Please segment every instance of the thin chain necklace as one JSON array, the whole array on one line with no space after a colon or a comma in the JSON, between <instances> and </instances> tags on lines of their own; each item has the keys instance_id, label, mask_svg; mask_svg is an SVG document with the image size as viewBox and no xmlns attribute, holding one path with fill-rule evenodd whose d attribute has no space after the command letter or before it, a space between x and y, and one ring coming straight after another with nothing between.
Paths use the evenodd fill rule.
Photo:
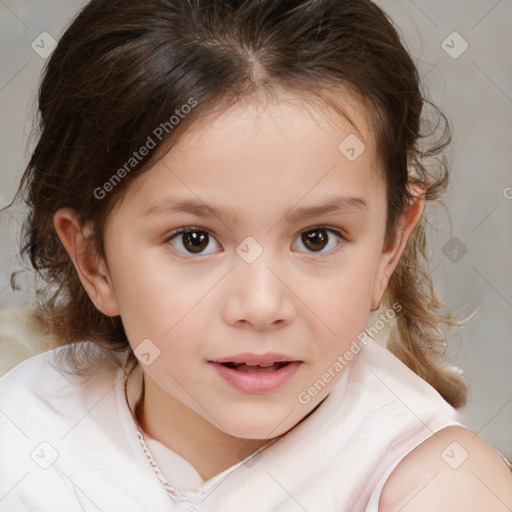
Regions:
<instances>
[{"instance_id":1,"label":"thin chain necklace","mask_svg":"<svg viewBox=\"0 0 512 512\"><path fill-rule=\"evenodd\" d=\"M166 479L160 468L156 462L147 445L143 434L139 428L137 417L138 410L143 403L144 391L144 379L143 381L141 398L135 407L135 414L132 410L129 403L127 388L128 378L131 373L126 371L125 368L124 389L126 402L132 418L135 431L144 452L152 468L168 494L173 501L177 503L185 501L190 501ZM240 464L246 462L271 445L283 436L278 436L261 447L241 462Z\"/></svg>"},{"instance_id":2,"label":"thin chain necklace","mask_svg":"<svg viewBox=\"0 0 512 512\"><path fill-rule=\"evenodd\" d=\"M137 418L131 408L128 400L127 385L129 373L125 373L124 388L126 402L133 420L133 424L138 438L150 464L154 471L170 497L175 502L180 502L185 501L184 496L166 479L150 451L146 443L144 436L139 428ZM139 407L143 400L140 400L135 409L137 412L137 407ZM142 398L144 395L144 380L143 385Z\"/></svg>"}]
</instances>

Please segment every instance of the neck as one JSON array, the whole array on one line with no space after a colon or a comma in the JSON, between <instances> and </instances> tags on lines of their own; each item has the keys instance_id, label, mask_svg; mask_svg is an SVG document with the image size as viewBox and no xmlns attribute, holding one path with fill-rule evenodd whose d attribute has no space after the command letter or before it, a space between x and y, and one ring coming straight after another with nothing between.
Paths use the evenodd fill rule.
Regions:
<instances>
[{"instance_id":1,"label":"neck","mask_svg":"<svg viewBox=\"0 0 512 512\"><path fill-rule=\"evenodd\" d=\"M208 480L242 460L262 446L268 443L270 439L258 439L254 440L234 437L217 428L211 423L166 392L155 382L144 373L142 398L135 407L134 413L142 431L191 463L204 481Z\"/></svg>"}]
</instances>

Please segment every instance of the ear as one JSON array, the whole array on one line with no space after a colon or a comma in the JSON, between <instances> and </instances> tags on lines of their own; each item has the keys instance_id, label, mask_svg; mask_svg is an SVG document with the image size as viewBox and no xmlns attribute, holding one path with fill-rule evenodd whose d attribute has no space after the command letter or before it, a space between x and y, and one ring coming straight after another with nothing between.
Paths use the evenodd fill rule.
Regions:
<instances>
[{"instance_id":1,"label":"ear","mask_svg":"<svg viewBox=\"0 0 512 512\"><path fill-rule=\"evenodd\" d=\"M410 236L423 215L425 204L425 187L415 184L409 187L410 194L414 195L405 211L397 220L394 233L388 244L384 247L381 255L372 293L372 309L377 309L388 286L394 271L397 266L404 251Z\"/></svg>"},{"instance_id":2,"label":"ear","mask_svg":"<svg viewBox=\"0 0 512 512\"><path fill-rule=\"evenodd\" d=\"M81 282L93 303L99 311L108 316L114 316L119 315L119 308L107 265L105 260L99 256L93 242L90 237L91 233L90 227L81 225L75 212L68 208L62 208L54 214L54 226L58 236L70 257L75 267Z\"/></svg>"}]
</instances>

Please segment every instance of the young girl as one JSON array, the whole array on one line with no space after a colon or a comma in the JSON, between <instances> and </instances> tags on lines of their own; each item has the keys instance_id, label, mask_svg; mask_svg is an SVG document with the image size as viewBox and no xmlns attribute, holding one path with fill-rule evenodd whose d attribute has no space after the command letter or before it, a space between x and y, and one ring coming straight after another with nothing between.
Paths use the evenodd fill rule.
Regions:
<instances>
[{"instance_id":1,"label":"young girl","mask_svg":"<svg viewBox=\"0 0 512 512\"><path fill-rule=\"evenodd\" d=\"M91 0L61 38L46 67L39 94L40 136L19 189L30 207L24 251L46 284L38 314L62 345L20 363L0 379L0 511L219 511L335 511L339 512L504 511L512 510L512 474L503 456L457 420L457 408L465 403L467 387L460 373L441 364L445 343L440 324L455 324L435 297L425 260L424 204L439 197L448 183L442 152L449 139L448 131L430 144L419 126L424 101L415 66L386 15L368 0ZM370 312L381 308L380 324L395 322L386 349L366 332Z\"/></svg>"}]
</instances>

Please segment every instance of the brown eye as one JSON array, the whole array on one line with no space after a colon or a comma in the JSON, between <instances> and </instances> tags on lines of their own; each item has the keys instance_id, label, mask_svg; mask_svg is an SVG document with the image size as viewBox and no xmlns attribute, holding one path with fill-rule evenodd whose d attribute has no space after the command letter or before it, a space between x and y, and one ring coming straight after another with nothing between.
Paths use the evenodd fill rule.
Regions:
<instances>
[{"instance_id":1,"label":"brown eye","mask_svg":"<svg viewBox=\"0 0 512 512\"><path fill-rule=\"evenodd\" d=\"M184 247L191 252L196 253L202 252L208 244L208 234L205 232L201 232L196 231L192 232L187 232L182 235L183 243Z\"/></svg>"},{"instance_id":2,"label":"brown eye","mask_svg":"<svg viewBox=\"0 0 512 512\"><path fill-rule=\"evenodd\" d=\"M300 239L303 245L307 248L309 252L324 253L328 253L335 249L339 243L335 239L344 237L338 232L334 230L320 227L316 228L302 232ZM329 250L324 250L327 246Z\"/></svg>"},{"instance_id":3,"label":"brown eye","mask_svg":"<svg viewBox=\"0 0 512 512\"><path fill-rule=\"evenodd\" d=\"M213 251L204 252L208 246L210 241L215 239L210 239L209 233L205 230L189 228L190 229L184 229L174 233L168 240L168 242L181 252L192 254L207 254Z\"/></svg>"},{"instance_id":4,"label":"brown eye","mask_svg":"<svg viewBox=\"0 0 512 512\"><path fill-rule=\"evenodd\" d=\"M301 237L303 242L305 246L314 251L321 251L326 245L328 240L324 230L316 229L314 231L304 232Z\"/></svg>"}]
</instances>

